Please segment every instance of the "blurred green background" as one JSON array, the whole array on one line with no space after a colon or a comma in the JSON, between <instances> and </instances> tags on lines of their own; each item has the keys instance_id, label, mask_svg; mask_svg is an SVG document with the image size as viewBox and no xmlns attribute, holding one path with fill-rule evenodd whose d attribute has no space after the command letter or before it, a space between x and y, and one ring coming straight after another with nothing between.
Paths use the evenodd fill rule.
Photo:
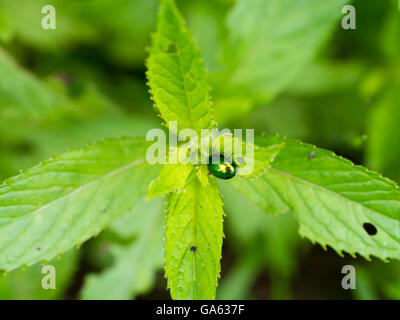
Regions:
<instances>
[{"instance_id":1,"label":"blurred green background","mask_svg":"<svg viewBox=\"0 0 400 320\"><path fill-rule=\"evenodd\" d=\"M210 80L216 118L221 128L255 128L256 132L277 133L302 140L332 150L358 164L362 164L400 182L400 3L396 0L357 0L352 2L356 10L357 30L341 29L343 0L306 1L290 0L253 0L249 1L219 0L181 0L178 4L203 55ZM48 157L105 138L133 135L144 136L149 129L161 126L150 99L145 77L146 48L150 42L150 33L154 31L158 0L0 0L0 180L16 174L20 169L27 168ZM216 298L226 299L400 299L400 263L395 261L388 263L338 256L331 248L326 251L297 235L297 223L291 214L267 216L224 186L223 190L226 214L221 278ZM164 211L162 199L142 202L97 237L51 261L57 271L57 290L42 290L41 264L0 276L0 299L169 299L163 272L162 246ZM355 265L357 273L357 290L341 289L341 268L347 264ZM42 30L42 7L48 3L56 8L56 30ZM280 3L267 12L255 10L260 3Z\"/></svg>"}]
</instances>

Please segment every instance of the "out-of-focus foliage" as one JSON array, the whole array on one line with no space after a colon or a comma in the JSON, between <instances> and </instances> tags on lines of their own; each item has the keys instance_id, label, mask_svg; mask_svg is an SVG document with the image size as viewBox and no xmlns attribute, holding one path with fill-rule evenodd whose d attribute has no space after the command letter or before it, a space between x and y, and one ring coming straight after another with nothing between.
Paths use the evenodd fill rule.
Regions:
<instances>
[{"instance_id":1,"label":"out-of-focus foliage","mask_svg":"<svg viewBox=\"0 0 400 320\"><path fill-rule=\"evenodd\" d=\"M217 297L221 299L237 299L256 298L250 288L255 283L260 272L264 270L268 272L271 278L270 298L287 299L292 297L290 291L290 281L296 271L297 249L299 245L300 239L296 233L297 225L293 216L289 214L273 215L265 215L260 209L239 193L235 192L229 183L221 183L225 208L229 214L226 219L227 237L233 237L232 245L236 256L233 266L222 283Z\"/></svg>"},{"instance_id":2,"label":"out-of-focus foliage","mask_svg":"<svg viewBox=\"0 0 400 320\"><path fill-rule=\"evenodd\" d=\"M343 30L340 26L341 8L345 1L279 1L183 0L178 3L205 61L214 101L215 116L222 126L249 128L301 139L336 152L400 182L400 131L397 125L400 121L400 46L400 13L398 1L353 0L357 15L357 30ZM158 0L90 0L52 1L57 13L57 30L41 29L42 9L48 0L0 0L0 181L50 156L104 138L118 138L122 136L141 136L158 125L145 83L144 63L151 32L155 31ZM244 198L233 196L232 190L222 184L226 216L221 278L216 298L387 298L400 299L400 268L398 263L368 262L347 257L343 260L330 251L321 254L322 248L312 247L297 235L298 224L290 213L268 217ZM29 268L12 271L0 278L0 299L102 298L168 297L162 271L161 252L157 251L163 220L162 203L144 202L83 247L50 262L57 269L57 290L42 290L41 262ZM348 293L341 288L341 267L346 264L355 264L357 272L357 289ZM135 220L136 212L148 213ZM147 261L144 269L141 261Z\"/></svg>"},{"instance_id":3,"label":"out-of-focus foliage","mask_svg":"<svg viewBox=\"0 0 400 320\"><path fill-rule=\"evenodd\" d=\"M399 180L400 178L400 171L398 168L398 161L400 154L400 131L398 125L400 118L400 64L399 60L400 52L400 45L398 39L400 32L400 18L398 12L391 12L388 16L381 41L383 49L384 59L385 76L387 84L382 90L381 96L374 104L369 114L368 131L371 137L369 140L367 151L367 160L369 165L373 168L378 170Z\"/></svg>"},{"instance_id":4,"label":"out-of-focus foliage","mask_svg":"<svg viewBox=\"0 0 400 320\"><path fill-rule=\"evenodd\" d=\"M156 198L151 201L141 202L130 212L118 219L113 221L110 227L111 231L116 233L120 237L129 241L127 244L111 244L110 252L113 257L113 263L106 271L100 274L90 274L85 282L82 292L82 299L128 299L135 295L147 292L153 285L155 273L163 264L162 254L163 218L160 212L162 208L162 202L160 198ZM143 211L147 214L140 215Z\"/></svg>"}]
</instances>

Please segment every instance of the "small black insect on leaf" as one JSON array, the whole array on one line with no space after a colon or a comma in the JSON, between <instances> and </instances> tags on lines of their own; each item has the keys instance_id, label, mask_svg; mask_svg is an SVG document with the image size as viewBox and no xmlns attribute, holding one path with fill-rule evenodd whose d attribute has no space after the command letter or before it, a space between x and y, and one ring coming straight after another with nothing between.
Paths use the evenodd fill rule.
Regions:
<instances>
[{"instance_id":1,"label":"small black insect on leaf","mask_svg":"<svg viewBox=\"0 0 400 320\"><path fill-rule=\"evenodd\" d=\"M196 252L197 250L196 246L191 246L190 250L193 252Z\"/></svg>"},{"instance_id":2,"label":"small black insect on leaf","mask_svg":"<svg viewBox=\"0 0 400 320\"><path fill-rule=\"evenodd\" d=\"M367 222L366 221L363 225L364 230L369 234L367 235L373 236L377 234L377 228L372 224Z\"/></svg>"}]
</instances>

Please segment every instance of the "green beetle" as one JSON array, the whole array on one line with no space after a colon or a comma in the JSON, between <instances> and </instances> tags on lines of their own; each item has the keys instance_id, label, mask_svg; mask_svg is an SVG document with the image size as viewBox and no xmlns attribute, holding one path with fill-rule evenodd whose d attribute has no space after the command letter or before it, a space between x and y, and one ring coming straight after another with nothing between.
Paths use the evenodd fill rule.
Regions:
<instances>
[{"instance_id":1,"label":"green beetle","mask_svg":"<svg viewBox=\"0 0 400 320\"><path fill-rule=\"evenodd\" d=\"M237 171L237 164L232 161L227 161L225 157L223 155L217 154L219 155L214 154L209 157L209 162L208 167L211 174L218 178L223 179L230 179L234 177L236 175Z\"/></svg>"}]
</instances>

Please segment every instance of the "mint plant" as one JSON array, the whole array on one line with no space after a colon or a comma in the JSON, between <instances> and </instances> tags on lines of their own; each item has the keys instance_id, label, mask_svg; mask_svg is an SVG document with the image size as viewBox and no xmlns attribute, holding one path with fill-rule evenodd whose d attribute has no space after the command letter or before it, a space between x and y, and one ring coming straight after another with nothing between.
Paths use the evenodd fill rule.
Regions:
<instances>
[{"instance_id":1,"label":"mint plant","mask_svg":"<svg viewBox=\"0 0 400 320\"><path fill-rule=\"evenodd\" d=\"M142 138L109 139L53 157L5 181L0 187L0 268L6 271L50 259L95 236L138 203L143 196L150 198L167 195L164 253L165 272L172 299L214 299L218 283L223 236L223 200L219 190L228 184L267 214L293 212L299 223L301 235L324 247L330 246L340 255L346 252L354 256L358 254L369 260L372 255L386 261L390 258L400 259L400 192L396 183L376 173L325 150L284 137L259 135L255 140L254 169L251 175L240 174L241 165L237 163L238 173L225 180L216 177L206 164L195 165L188 163L164 164L150 164L145 157L151 143ZM185 129L192 129L200 135L202 130L218 128L213 115L208 78L201 55L173 0L161 0L156 32L153 36L147 64L147 75L151 94L157 109L169 129L174 135ZM230 90L241 87L260 98L260 92L268 93L267 89L253 85L254 79L264 76L264 69L258 74L249 74L256 64L251 54L245 64L238 67L232 81L234 85ZM135 212L136 216L149 214L145 233L138 240L150 244L146 236L156 232L154 243L158 244L161 213L158 205L153 212ZM132 256L132 265L125 262L115 265L114 269L142 268L137 247L131 247L117 254ZM112 269L105 277L107 283L112 283L115 274ZM86 289L84 295L102 288L95 285ZM274 96L286 78L269 92ZM170 121L176 121L177 127L169 127ZM236 20L234 13L229 20L231 24ZM321 10L329 12L329 8L321 5ZM241 49L239 55L250 55ZM181 143L176 150L185 150ZM246 156L245 161L253 160Z\"/></svg>"}]
</instances>

